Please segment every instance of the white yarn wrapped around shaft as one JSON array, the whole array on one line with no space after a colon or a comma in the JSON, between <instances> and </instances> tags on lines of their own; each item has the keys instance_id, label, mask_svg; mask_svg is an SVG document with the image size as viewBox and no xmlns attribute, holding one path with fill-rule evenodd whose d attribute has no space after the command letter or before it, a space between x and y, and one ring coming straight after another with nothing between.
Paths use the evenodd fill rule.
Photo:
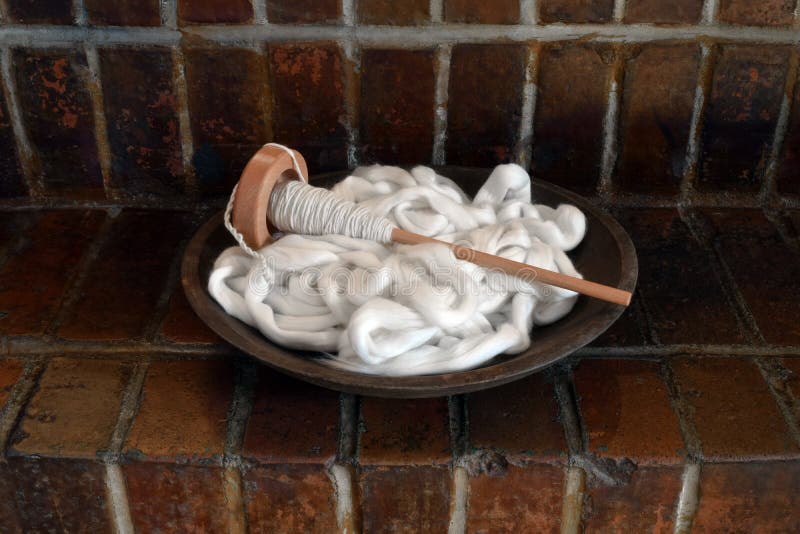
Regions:
<instances>
[{"instance_id":1,"label":"white yarn wrapped around shaft","mask_svg":"<svg viewBox=\"0 0 800 534\"><path fill-rule=\"evenodd\" d=\"M324 195L293 181L281 187L283 200L272 205L272 224L286 231L337 232L326 236L291 233L256 252L233 246L218 256L208 282L209 291L227 313L260 330L269 339L287 347L329 353L320 361L335 367L368 374L395 376L454 372L482 365L500 353L518 353L530 346L532 328L554 322L569 313L577 299L576 293L535 282L527 283L457 259L447 246L436 244L410 246L385 244L392 226L580 278L566 252L579 244L586 232L586 218L575 206L561 205L556 208L531 203L530 176L517 165L499 165L471 201L456 184L425 166L410 170L378 165L360 168ZM357 229L340 219L345 209L386 222L372 224L362 215ZM317 202L334 204L334 220L325 220L324 208L309 217Z\"/></svg>"},{"instance_id":2,"label":"white yarn wrapped around shaft","mask_svg":"<svg viewBox=\"0 0 800 534\"><path fill-rule=\"evenodd\" d=\"M273 190L270 200L270 220L274 227L283 232L311 235L340 235L387 244L391 242L391 235L394 225L386 218L373 215L367 208L337 197L330 190L314 187L299 181L289 181L277 185Z\"/></svg>"}]
</instances>

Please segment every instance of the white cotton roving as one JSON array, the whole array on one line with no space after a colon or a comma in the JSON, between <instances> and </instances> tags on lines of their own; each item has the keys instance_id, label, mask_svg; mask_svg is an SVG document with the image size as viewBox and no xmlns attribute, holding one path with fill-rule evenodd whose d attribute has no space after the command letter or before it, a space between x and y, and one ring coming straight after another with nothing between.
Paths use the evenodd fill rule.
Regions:
<instances>
[{"instance_id":1,"label":"white cotton roving","mask_svg":"<svg viewBox=\"0 0 800 534\"><path fill-rule=\"evenodd\" d=\"M238 247L228 248L217 258L208 283L210 293L227 313L258 329L271 340L286 347L330 353L322 362L334 367L375 375L398 376L454 372L480 366L500 353L517 353L529 348L531 328L556 321L571 311L578 297L574 292L534 282L530 283L459 260L444 245L389 245L337 235L316 236L289 234L258 251L265 261L258 261ZM377 165L355 169L354 173L331 189L336 198L348 200L403 229L580 278L566 252L579 245L586 232L586 217L573 205L561 205L556 208L531 203L530 176L516 164L498 165L472 201L449 179L422 165L409 171L397 167Z\"/></svg>"}]
</instances>

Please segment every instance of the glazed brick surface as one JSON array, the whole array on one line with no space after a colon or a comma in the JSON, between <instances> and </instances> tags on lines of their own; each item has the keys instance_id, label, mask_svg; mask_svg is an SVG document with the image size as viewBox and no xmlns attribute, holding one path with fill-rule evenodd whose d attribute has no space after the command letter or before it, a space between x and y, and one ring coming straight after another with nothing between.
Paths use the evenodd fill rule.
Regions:
<instances>
[{"instance_id":1,"label":"glazed brick surface","mask_svg":"<svg viewBox=\"0 0 800 534\"><path fill-rule=\"evenodd\" d=\"M694 527L697 532L739 531L790 532L800 530L800 504L796 490L800 483L800 465L795 462L776 462L765 464L730 464L708 465L704 467L701 477L702 494Z\"/></svg>"},{"instance_id":2,"label":"glazed brick surface","mask_svg":"<svg viewBox=\"0 0 800 534\"><path fill-rule=\"evenodd\" d=\"M142 336L146 327L152 320L152 313L163 290L171 263L176 256L182 239L186 236L188 224L186 214L161 211L126 210L114 220L109 231L109 239L105 240L89 268L76 300L57 332L60 337L70 339L116 340L138 338Z\"/></svg>"},{"instance_id":3,"label":"glazed brick surface","mask_svg":"<svg viewBox=\"0 0 800 534\"><path fill-rule=\"evenodd\" d=\"M104 86L104 100L113 171L112 187L129 195L179 195L184 193L184 178L175 93L172 86L173 66L169 51L154 49L108 49L101 51L100 55Z\"/></svg>"},{"instance_id":4,"label":"glazed brick surface","mask_svg":"<svg viewBox=\"0 0 800 534\"><path fill-rule=\"evenodd\" d=\"M785 243L777 230L761 211L754 210L707 210L705 214L716 232L716 240L725 263L730 270L736 285L756 323L761 334L767 342L777 345L792 345L800 342L800 313L796 304L800 295L800 287L796 282L800 273L799 254ZM768 277L763 275L762 263L767 257L771 266Z\"/></svg>"},{"instance_id":5,"label":"glazed brick surface","mask_svg":"<svg viewBox=\"0 0 800 534\"><path fill-rule=\"evenodd\" d=\"M0 410L2 410L12 393L13 388L17 381L23 373L23 364L21 360L13 358L0 360Z\"/></svg>"},{"instance_id":6,"label":"glazed brick surface","mask_svg":"<svg viewBox=\"0 0 800 534\"><path fill-rule=\"evenodd\" d=\"M160 328L160 336L170 341L178 343L218 343L222 340L198 317L191 307L187 299L183 287L178 285L169 300L168 309Z\"/></svg>"},{"instance_id":7,"label":"glazed brick surface","mask_svg":"<svg viewBox=\"0 0 800 534\"><path fill-rule=\"evenodd\" d=\"M407 164L426 163L430 161L433 141L433 93L434 83L433 52L426 50L365 50L362 54L361 108L360 113L362 147L364 163Z\"/></svg>"},{"instance_id":8,"label":"glazed brick surface","mask_svg":"<svg viewBox=\"0 0 800 534\"><path fill-rule=\"evenodd\" d=\"M399 532L403 533L426 532L444 532L448 529L449 490L449 470L445 467L416 466L418 467L379 467L367 469L361 474L360 487L362 502L363 528L365 532Z\"/></svg>"},{"instance_id":9,"label":"glazed brick surface","mask_svg":"<svg viewBox=\"0 0 800 534\"><path fill-rule=\"evenodd\" d=\"M244 443L243 456L261 463L279 464L288 463L323 464L336 453L339 409L339 396L336 392L307 384L262 367L260 373Z\"/></svg>"},{"instance_id":10,"label":"glazed brick surface","mask_svg":"<svg viewBox=\"0 0 800 534\"><path fill-rule=\"evenodd\" d=\"M707 356L703 358L680 358L672 364L681 395L692 408L692 418L702 445L705 458L710 461L720 460L762 458L797 458L798 446L793 440L764 380L755 364L749 361L735 358L715 358Z\"/></svg>"},{"instance_id":11,"label":"glazed brick surface","mask_svg":"<svg viewBox=\"0 0 800 534\"><path fill-rule=\"evenodd\" d=\"M15 505L21 532L112 532L110 507L105 497L105 467L98 462L30 457L10 459L7 474L0 471L4 478L9 475L15 485Z\"/></svg>"},{"instance_id":12,"label":"glazed brick surface","mask_svg":"<svg viewBox=\"0 0 800 534\"><path fill-rule=\"evenodd\" d=\"M426 399L395 399L363 398L361 402L362 431L359 441L359 462L363 465L403 465L446 464L451 459L448 429L448 407L446 398Z\"/></svg>"},{"instance_id":13,"label":"glazed brick surface","mask_svg":"<svg viewBox=\"0 0 800 534\"><path fill-rule=\"evenodd\" d=\"M666 3L659 0L627 0L626 5L625 22L638 23L677 24L697 23L700 18L703 4L703 0L683 0Z\"/></svg>"},{"instance_id":14,"label":"glazed brick surface","mask_svg":"<svg viewBox=\"0 0 800 534\"><path fill-rule=\"evenodd\" d=\"M339 47L333 43L319 46L288 44L269 46L269 54L274 100L273 120L276 141L302 152L311 173L346 169L347 136L342 119L346 113L344 100L343 61Z\"/></svg>"},{"instance_id":15,"label":"glazed brick surface","mask_svg":"<svg viewBox=\"0 0 800 534\"><path fill-rule=\"evenodd\" d=\"M729 297L713 266L710 252L697 242L675 209L641 209L620 212L619 220L630 234L636 247L640 268L638 291L647 308L651 326L661 343L743 343L747 341L746 332L739 323Z\"/></svg>"},{"instance_id":16,"label":"glazed brick surface","mask_svg":"<svg viewBox=\"0 0 800 534\"><path fill-rule=\"evenodd\" d=\"M415 25L422 24L428 21L430 17L430 2L426 0L408 0L401 2L394 2L390 0L361 0L357 2L358 12L358 21L362 24L395 25Z\"/></svg>"},{"instance_id":17,"label":"glazed brick surface","mask_svg":"<svg viewBox=\"0 0 800 534\"><path fill-rule=\"evenodd\" d=\"M790 0L769 0L758 2L749 2L745 0L720 0L719 7L719 20L726 23L759 26L787 26L792 24L795 3Z\"/></svg>"},{"instance_id":18,"label":"glazed brick surface","mask_svg":"<svg viewBox=\"0 0 800 534\"><path fill-rule=\"evenodd\" d=\"M131 367L128 363L110 360L70 359L57 358L50 362L40 380L37 391L27 406L16 435L12 439L11 454L75 458L95 458L97 454L108 449L120 409L123 391L130 376Z\"/></svg>"},{"instance_id":19,"label":"glazed brick surface","mask_svg":"<svg viewBox=\"0 0 800 534\"><path fill-rule=\"evenodd\" d=\"M620 119L621 147L617 164L616 181L620 190L641 193L676 195L683 177L699 60L699 47L694 45L662 46L657 45L644 47L627 62Z\"/></svg>"},{"instance_id":20,"label":"glazed brick surface","mask_svg":"<svg viewBox=\"0 0 800 534\"><path fill-rule=\"evenodd\" d=\"M724 46L720 50L711 86L711 93L701 138L702 147L700 173L696 187L705 191L757 191L762 183L783 92L789 51L780 47Z\"/></svg>"},{"instance_id":21,"label":"glazed brick surface","mask_svg":"<svg viewBox=\"0 0 800 534\"><path fill-rule=\"evenodd\" d=\"M617 459L628 458L639 464L666 464L682 462L685 450L678 426L678 419L672 410L666 386L660 375L660 365L656 362L617 360L590 360L583 360L574 372L574 382L588 441L588 449L596 454Z\"/></svg>"},{"instance_id":22,"label":"glazed brick surface","mask_svg":"<svg viewBox=\"0 0 800 534\"><path fill-rule=\"evenodd\" d=\"M20 88L19 95L22 116L27 123L29 140L35 148L37 156L37 170L49 194L95 198L103 196L103 182L99 166L94 131L92 104L86 81L88 70L85 56L80 51L19 49L14 52L16 81Z\"/></svg>"},{"instance_id":23,"label":"glazed brick surface","mask_svg":"<svg viewBox=\"0 0 800 534\"><path fill-rule=\"evenodd\" d=\"M69 0L8 0L6 3L7 16L9 20L16 23L29 24L71 24L73 21L73 3Z\"/></svg>"},{"instance_id":24,"label":"glazed brick surface","mask_svg":"<svg viewBox=\"0 0 800 534\"><path fill-rule=\"evenodd\" d=\"M90 24L98 25L121 26L157 26L161 24L160 5L159 0L116 0L112 2L107 2L103 0L83 0Z\"/></svg>"},{"instance_id":25,"label":"glazed brick surface","mask_svg":"<svg viewBox=\"0 0 800 534\"><path fill-rule=\"evenodd\" d=\"M290 24L331 23L337 22L341 16L341 2L337 0L267 0L267 16L269 21L273 22Z\"/></svg>"},{"instance_id":26,"label":"glazed brick surface","mask_svg":"<svg viewBox=\"0 0 800 534\"><path fill-rule=\"evenodd\" d=\"M519 22L520 16L520 2L512 0L503 0L491 2L483 2L479 0L445 0L444 5L445 18L448 22L465 23L504 24L514 24Z\"/></svg>"},{"instance_id":27,"label":"glazed brick surface","mask_svg":"<svg viewBox=\"0 0 800 534\"><path fill-rule=\"evenodd\" d=\"M249 22L252 18L252 4L250 0L178 0L178 16L180 21L184 23L242 23Z\"/></svg>"},{"instance_id":28,"label":"glazed brick surface","mask_svg":"<svg viewBox=\"0 0 800 534\"><path fill-rule=\"evenodd\" d=\"M335 498L331 481L321 466L276 465L256 468L246 472L244 476L244 494L248 525L251 532L335 532L337 528L335 509Z\"/></svg>"},{"instance_id":29,"label":"glazed brick surface","mask_svg":"<svg viewBox=\"0 0 800 534\"><path fill-rule=\"evenodd\" d=\"M6 100L4 95L0 92L0 198L23 196L28 193L23 174L19 162L15 138Z\"/></svg>"},{"instance_id":30,"label":"glazed brick surface","mask_svg":"<svg viewBox=\"0 0 800 534\"><path fill-rule=\"evenodd\" d=\"M783 157L777 172L777 189L782 193L789 194L795 196L800 195L800 84L796 84L792 104L792 113L789 119L789 123L786 137L783 144Z\"/></svg>"},{"instance_id":31,"label":"glazed brick surface","mask_svg":"<svg viewBox=\"0 0 800 534\"><path fill-rule=\"evenodd\" d=\"M208 466L190 466L182 465L134 462L123 466L130 503L130 510L134 526L138 532L151 532L159 530L177 532L191 528L201 532L225 532L228 527L225 499L223 493L223 477L221 468Z\"/></svg>"},{"instance_id":32,"label":"glazed brick surface","mask_svg":"<svg viewBox=\"0 0 800 534\"><path fill-rule=\"evenodd\" d=\"M482 474L471 478L466 531L475 534L488 531L507 532L559 532L564 472L563 468L547 465L532 464L522 467L509 465L504 473Z\"/></svg>"},{"instance_id":33,"label":"glazed brick surface","mask_svg":"<svg viewBox=\"0 0 800 534\"><path fill-rule=\"evenodd\" d=\"M630 482L618 486L598 485L588 490L584 527L586 532L620 532L631 531L664 534L673 532L675 520L675 508L681 489L681 471L678 467L668 468L657 468L647 467L637 469L632 476Z\"/></svg>"},{"instance_id":34,"label":"glazed brick surface","mask_svg":"<svg viewBox=\"0 0 800 534\"><path fill-rule=\"evenodd\" d=\"M491 167L499 163L512 162L514 149L519 141L518 136L522 110L522 87L526 74L526 63L529 51L525 46L513 45L460 45L453 48L450 69L450 84L448 110L448 133L446 147L446 161L451 165Z\"/></svg>"},{"instance_id":35,"label":"glazed brick surface","mask_svg":"<svg viewBox=\"0 0 800 534\"><path fill-rule=\"evenodd\" d=\"M590 193L595 190L598 178L602 143L603 121L607 98L606 82L610 72L610 56L608 50L586 45L567 45L555 44L543 48L540 55L537 104L535 116L532 169L532 177L546 180L581 193Z\"/></svg>"},{"instance_id":36,"label":"glazed brick surface","mask_svg":"<svg viewBox=\"0 0 800 534\"><path fill-rule=\"evenodd\" d=\"M226 422L233 391L233 370L229 363L222 361L158 361L150 364L144 384L139 410L128 435L124 450L129 457L137 459L150 459L168 462L178 459L207 461L218 459L223 452L227 427Z\"/></svg>"},{"instance_id":37,"label":"glazed brick surface","mask_svg":"<svg viewBox=\"0 0 800 534\"><path fill-rule=\"evenodd\" d=\"M469 395L467 409L469 419L471 447L497 450L509 456L527 460L546 461L562 460L566 458L566 447L563 428L559 422L559 412L552 383L542 374L537 374L506 385L475 393Z\"/></svg>"},{"instance_id":38,"label":"glazed brick surface","mask_svg":"<svg viewBox=\"0 0 800 534\"><path fill-rule=\"evenodd\" d=\"M263 55L253 50L230 48L190 48L184 51L194 147L193 163L201 193L207 195L217 195L229 192L238 179L247 161L263 144L272 140L269 101L271 97L268 87L267 63ZM208 91L208 87L214 87L215 91Z\"/></svg>"},{"instance_id":39,"label":"glazed brick surface","mask_svg":"<svg viewBox=\"0 0 800 534\"><path fill-rule=\"evenodd\" d=\"M614 5L614 0L599 0L595 1L579 0L542 0L539 2L540 10L540 18L542 22L551 23L596 23L609 22L612 17Z\"/></svg>"},{"instance_id":40,"label":"glazed brick surface","mask_svg":"<svg viewBox=\"0 0 800 534\"><path fill-rule=\"evenodd\" d=\"M101 211L50 211L42 214L33 226L25 232L22 245L0 270L0 333L7 335L42 335L55 317L70 283L77 276L78 265L105 218Z\"/></svg>"}]
</instances>

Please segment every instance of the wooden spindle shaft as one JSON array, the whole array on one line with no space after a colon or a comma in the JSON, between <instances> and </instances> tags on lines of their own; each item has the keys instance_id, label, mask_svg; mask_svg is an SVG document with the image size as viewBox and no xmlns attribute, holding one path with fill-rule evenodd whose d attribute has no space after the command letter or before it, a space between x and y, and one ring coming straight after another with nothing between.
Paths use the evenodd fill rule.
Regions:
<instances>
[{"instance_id":1,"label":"wooden spindle shaft","mask_svg":"<svg viewBox=\"0 0 800 534\"><path fill-rule=\"evenodd\" d=\"M629 306L632 297L631 293L620 289L555 272L479 251L466 247L442 241L398 228L392 231L392 241L401 244L412 244L435 243L444 244L454 251L455 256L459 259L490 269L495 269L527 281L535 281L574 291L581 294L624 306Z\"/></svg>"}]
</instances>

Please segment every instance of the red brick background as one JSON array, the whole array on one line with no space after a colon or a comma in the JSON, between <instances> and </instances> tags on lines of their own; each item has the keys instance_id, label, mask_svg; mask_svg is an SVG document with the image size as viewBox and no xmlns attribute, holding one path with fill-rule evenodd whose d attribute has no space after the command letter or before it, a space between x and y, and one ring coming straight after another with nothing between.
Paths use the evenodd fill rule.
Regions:
<instances>
[{"instance_id":1,"label":"red brick background","mask_svg":"<svg viewBox=\"0 0 800 534\"><path fill-rule=\"evenodd\" d=\"M461 532L796 531L800 530L800 151L799 14L794 1L680 0L576 1L191 0L129 1L8 0L0 3L0 440L0 531ZM179 261L188 238L220 205L253 150L271 140L299 148L315 174L375 162L490 166L511 160L611 211L634 239L641 268L634 303L608 332L554 368L492 390L440 399L390 400L339 394L287 378L234 351L198 320L180 288Z\"/></svg>"},{"instance_id":2,"label":"red brick background","mask_svg":"<svg viewBox=\"0 0 800 534\"><path fill-rule=\"evenodd\" d=\"M0 14L0 39L4 45L0 124L0 205L47 205L103 200L141 206L179 206L226 195L249 157L263 142L276 141L301 149L313 173L348 168L362 163L490 165L513 160L530 169L534 175L611 204L726 205L798 205L798 84L797 15L793 0L762 2L691 0L668 4L644 0L590 2L567 0L389 2L374 0L281 1L277 0L104 2L8 1Z\"/></svg>"}]
</instances>

